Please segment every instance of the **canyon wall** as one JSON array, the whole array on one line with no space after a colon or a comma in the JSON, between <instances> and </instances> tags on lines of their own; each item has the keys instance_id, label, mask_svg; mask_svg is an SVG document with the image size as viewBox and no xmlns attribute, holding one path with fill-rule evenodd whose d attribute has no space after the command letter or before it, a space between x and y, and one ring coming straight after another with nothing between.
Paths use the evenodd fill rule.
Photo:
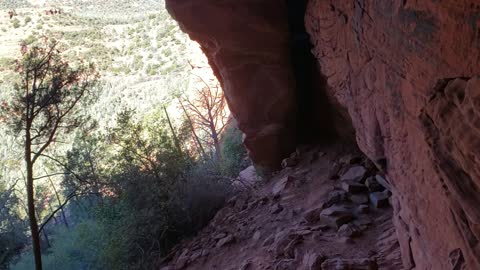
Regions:
<instances>
[{"instance_id":1,"label":"canyon wall","mask_svg":"<svg viewBox=\"0 0 480 270\"><path fill-rule=\"evenodd\" d=\"M173 16L180 24L181 28L189 34L192 39L199 42L222 86L231 111L245 135L244 143L250 151L250 156L256 164L266 167L277 167L282 158L295 150L295 119L297 107L295 101L295 84L289 56L289 33L286 4L276 0L265 0L219 1L215 0L187 1L172 0L165 3Z\"/></svg>"},{"instance_id":2,"label":"canyon wall","mask_svg":"<svg viewBox=\"0 0 480 270\"><path fill-rule=\"evenodd\" d=\"M402 250L403 262L406 269L480 269L480 77L480 9L480 4L475 0L428 0L420 1L398 0L309 0L305 22L320 70L319 77L325 77L328 86L317 91L326 91L325 96L335 97L334 111L347 110L356 132L356 139L360 149L379 165L385 172L392 189L396 228ZM245 134L245 142L254 161L260 165L274 167L294 149L296 141L295 120L298 106L295 93L295 78L291 63L287 5L283 1L265 0L167 0L167 8L188 34L201 45L224 88L230 108Z\"/></svg>"}]
</instances>

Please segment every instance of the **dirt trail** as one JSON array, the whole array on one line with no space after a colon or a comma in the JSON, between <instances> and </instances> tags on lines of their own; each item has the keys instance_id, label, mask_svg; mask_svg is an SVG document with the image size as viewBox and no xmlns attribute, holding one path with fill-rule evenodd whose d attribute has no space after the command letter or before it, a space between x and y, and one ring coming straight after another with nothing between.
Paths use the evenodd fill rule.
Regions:
<instances>
[{"instance_id":1,"label":"dirt trail","mask_svg":"<svg viewBox=\"0 0 480 270\"><path fill-rule=\"evenodd\" d=\"M339 147L332 146L296 153L284 162L287 167L266 181L256 184L253 190L245 190L230 200L205 229L192 239L182 242L163 262L160 270L187 269L253 270L260 269L288 270L304 269L341 270L402 269L400 252L392 219L392 209L389 204L389 192L377 182L385 182L373 164L359 155L343 151L338 151Z\"/></svg>"}]
</instances>

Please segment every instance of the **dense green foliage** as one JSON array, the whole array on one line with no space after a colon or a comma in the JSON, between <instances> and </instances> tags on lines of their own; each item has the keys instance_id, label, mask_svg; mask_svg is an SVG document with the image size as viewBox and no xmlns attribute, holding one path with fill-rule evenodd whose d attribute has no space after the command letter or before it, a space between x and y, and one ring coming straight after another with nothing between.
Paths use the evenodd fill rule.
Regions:
<instances>
[{"instance_id":1,"label":"dense green foliage","mask_svg":"<svg viewBox=\"0 0 480 270\"><path fill-rule=\"evenodd\" d=\"M166 122L161 110L156 110L137 121L133 111L123 111L117 117L117 125L105 134L94 133L95 126L85 129L79 133L65 161L66 167L76 175L68 174L64 179L63 183L65 195L76 191L79 195L69 205L67 210L70 214L70 223L74 223L74 229L67 230L62 226L53 226L50 239L54 246L45 252L44 264L46 269L65 269L65 264L70 269L152 269L157 260L181 239L193 234L205 225L212 217L232 191L230 178L225 176L224 168L228 168L232 175L242 167L240 163L244 158L244 151L238 140L238 131L230 128L226 137L224 151L227 163L216 163L212 161L200 159L189 154L188 147L188 129L180 128L175 130L176 136L180 141L180 149L175 145L173 135ZM30 269L32 262L30 256L26 255L12 269Z\"/></svg>"},{"instance_id":2,"label":"dense green foliage","mask_svg":"<svg viewBox=\"0 0 480 270\"><path fill-rule=\"evenodd\" d=\"M175 102L189 84L189 66L186 60L186 37L163 8L163 1L113 1L73 0L79 9L53 16L45 15L44 11L17 10L18 28L13 28L12 21L6 20L1 26L0 39L7 35L25 34L17 40L25 45L35 45L43 34L62 42L65 59L84 59L95 63L101 74L98 96L95 103L89 105L83 104L79 112L83 117L80 129L69 135L61 134L48 152L56 160L42 160L34 167L41 179L35 182L37 218L42 228L42 253L44 269L73 269L156 269L156 262L179 241L196 233L212 218L228 197L234 192L231 182L248 163L240 132L232 121L221 135L221 159L213 159L212 149L205 145L206 156L200 151L187 118ZM25 203L23 160L18 133L7 132L0 125L0 154L0 269L31 270L33 266ZM0 59L0 102L10 101L16 80L14 71L16 55L4 54ZM208 138L209 134L196 130L201 139ZM20 5L29 5L24 1L16 1Z\"/></svg>"},{"instance_id":3,"label":"dense green foliage","mask_svg":"<svg viewBox=\"0 0 480 270\"><path fill-rule=\"evenodd\" d=\"M15 181L12 186L6 187L4 182L0 182L0 269L7 269L10 262L21 250L27 244L27 238L24 229L26 225L17 211L17 206L20 201L15 192L15 186L19 182Z\"/></svg>"}]
</instances>

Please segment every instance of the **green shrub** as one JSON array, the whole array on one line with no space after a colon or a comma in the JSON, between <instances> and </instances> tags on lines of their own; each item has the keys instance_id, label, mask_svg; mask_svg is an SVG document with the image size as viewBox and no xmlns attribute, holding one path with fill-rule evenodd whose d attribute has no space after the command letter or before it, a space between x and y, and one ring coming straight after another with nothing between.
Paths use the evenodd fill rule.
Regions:
<instances>
[{"instance_id":1,"label":"green shrub","mask_svg":"<svg viewBox=\"0 0 480 270\"><path fill-rule=\"evenodd\" d=\"M12 26L15 28L19 28L20 26L20 21L16 18L15 17L12 21Z\"/></svg>"},{"instance_id":2,"label":"green shrub","mask_svg":"<svg viewBox=\"0 0 480 270\"><path fill-rule=\"evenodd\" d=\"M10 69L14 70L13 69L15 63L15 59L11 58L1 57L0 60L0 70Z\"/></svg>"},{"instance_id":3,"label":"green shrub","mask_svg":"<svg viewBox=\"0 0 480 270\"><path fill-rule=\"evenodd\" d=\"M139 70L143 69L144 64L143 61L143 57L140 55L136 55L134 58L133 62L132 63L132 67L133 69L138 71Z\"/></svg>"},{"instance_id":4,"label":"green shrub","mask_svg":"<svg viewBox=\"0 0 480 270\"><path fill-rule=\"evenodd\" d=\"M163 51L163 52L166 57L168 57L172 55L173 53L171 49L172 48L168 48Z\"/></svg>"},{"instance_id":5,"label":"green shrub","mask_svg":"<svg viewBox=\"0 0 480 270\"><path fill-rule=\"evenodd\" d=\"M35 36L34 35L30 35L24 40L23 41L26 45L30 45L34 43L37 40Z\"/></svg>"},{"instance_id":6,"label":"green shrub","mask_svg":"<svg viewBox=\"0 0 480 270\"><path fill-rule=\"evenodd\" d=\"M24 23L26 25L32 21L31 17L30 16L27 16L26 18L25 16Z\"/></svg>"}]
</instances>

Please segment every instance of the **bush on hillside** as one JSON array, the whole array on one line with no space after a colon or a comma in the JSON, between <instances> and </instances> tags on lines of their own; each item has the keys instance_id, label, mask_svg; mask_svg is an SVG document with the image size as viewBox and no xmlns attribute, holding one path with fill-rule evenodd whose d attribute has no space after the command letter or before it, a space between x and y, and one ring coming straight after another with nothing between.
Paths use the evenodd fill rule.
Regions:
<instances>
[{"instance_id":1,"label":"bush on hillside","mask_svg":"<svg viewBox=\"0 0 480 270\"><path fill-rule=\"evenodd\" d=\"M15 28L19 28L20 26L20 21L16 18L15 17L12 21L12 26Z\"/></svg>"},{"instance_id":2,"label":"bush on hillside","mask_svg":"<svg viewBox=\"0 0 480 270\"><path fill-rule=\"evenodd\" d=\"M222 135L221 142L221 169L223 174L234 177L238 175L239 172L245 168L250 165L247 156L247 152L243 144L242 138L243 134L236 126L235 120L232 120L227 127Z\"/></svg>"}]
</instances>

